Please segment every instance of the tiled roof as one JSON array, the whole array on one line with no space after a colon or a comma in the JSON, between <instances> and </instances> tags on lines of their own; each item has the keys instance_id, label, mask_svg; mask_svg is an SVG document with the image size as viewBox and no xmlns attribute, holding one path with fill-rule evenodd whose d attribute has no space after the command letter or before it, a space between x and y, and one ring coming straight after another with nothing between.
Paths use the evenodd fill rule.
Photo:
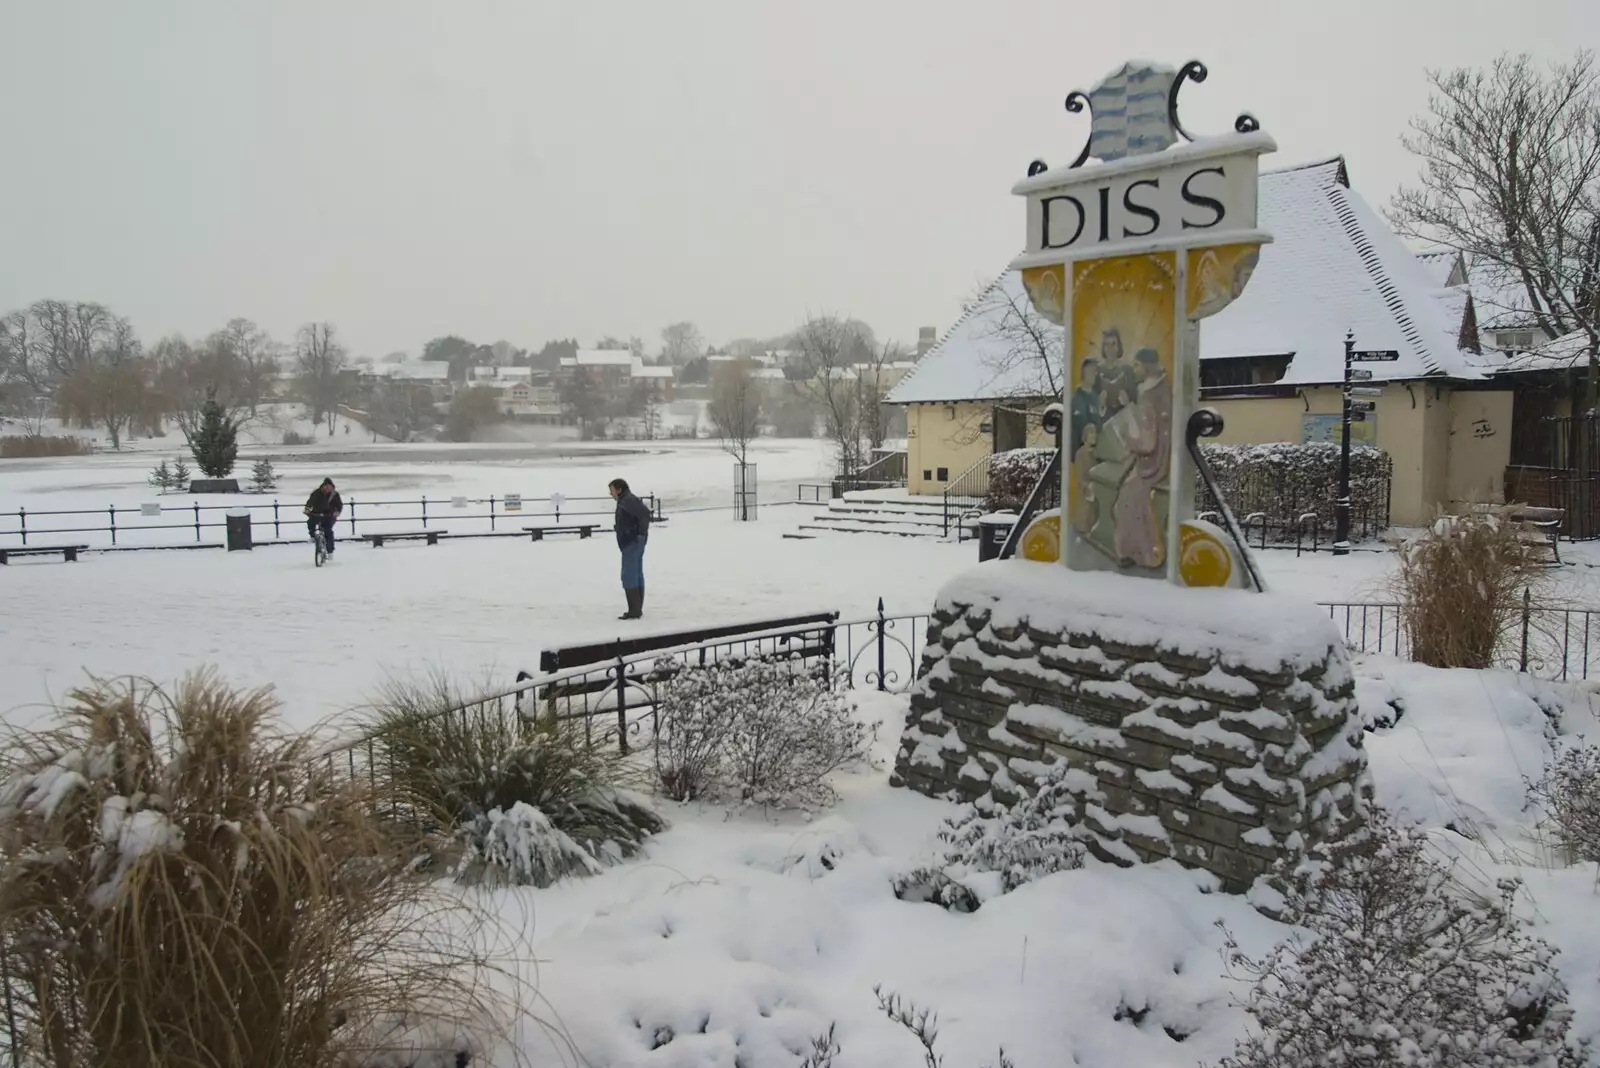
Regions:
<instances>
[{"instance_id":1,"label":"tiled roof","mask_svg":"<svg viewBox=\"0 0 1600 1068\"><path fill-rule=\"evenodd\" d=\"M1343 159L1332 159L1260 175L1260 225L1274 235L1241 299L1201 324L1201 359L1291 354L1285 384L1331 383L1341 380L1345 331L1353 329L1358 348L1399 350L1398 362L1369 364L1375 379L1482 378L1487 361L1458 347L1466 301L1463 289L1440 287L1438 266L1413 254L1348 184ZM1003 367L1012 344L997 335L992 299L979 301L889 394L891 403L937 402L1045 392L1037 364ZM1019 276L1008 269L991 287L1025 302Z\"/></svg>"}]
</instances>

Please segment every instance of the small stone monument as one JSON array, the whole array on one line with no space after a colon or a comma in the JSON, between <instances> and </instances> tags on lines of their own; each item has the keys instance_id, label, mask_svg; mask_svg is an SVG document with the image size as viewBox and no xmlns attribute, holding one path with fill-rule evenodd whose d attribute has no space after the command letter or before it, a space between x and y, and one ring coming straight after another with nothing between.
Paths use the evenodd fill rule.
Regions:
<instances>
[{"instance_id":1,"label":"small stone monument","mask_svg":"<svg viewBox=\"0 0 1600 1068\"><path fill-rule=\"evenodd\" d=\"M1312 603L1268 593L1227 509L1221 527L1193 517L1198 440L1221 431L1221 418L1199 406L1199 323L1241 295L1270 236L1257 226L1258 159L1277 147L1251 116L1240 116L1232 133L1195 141L1177 121L1180 87L1207 77L1198 61L1177 69L1131 61L1067 102L1069 112L1092 111L1090 138L1072 165L1054 170L1037 161L1013 190L1027 201L1027 244L1015 263L1036 310L1065 329L1062 510L1037 517L1019 539L1024 558L985 563L949 583L937 598L893 781L930 794L1004 803L1016 800L1061 761L1069 765L1078 818L1100 856L1123 864L1169 857L1214 872L1228 890L1244 891L1277 861L1361 825L1369 792L1348 654L1333 623Z\"/></svg>"}]
</instances>

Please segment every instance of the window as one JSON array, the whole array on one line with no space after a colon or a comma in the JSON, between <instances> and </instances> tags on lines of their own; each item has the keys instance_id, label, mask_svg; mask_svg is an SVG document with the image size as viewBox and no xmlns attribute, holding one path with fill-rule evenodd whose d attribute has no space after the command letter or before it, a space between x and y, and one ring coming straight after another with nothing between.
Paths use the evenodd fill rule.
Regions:
<instances>
[{"instance_id":1,"label":"window","mask_svg":"<svg viewBox=\"0 0 1600 1068\"><path fill-rule=\"evenodd\" d=\"M1531 330L1514 330L1510 331L1502 331L1497 334L1498 348L1521 352L1531 350L1535 344L1535 332Z\"/></svg>"},{"instance_id":2,"label":"window","mask_svg":"<svg viewBox=\"0 0 1600 1068\"><path fill-rule=\"evenodd\" d=\"M931 481L933 476L931 469L923 469L922 476L924 481Z\"/></svg>"},{"instance_id":3,"label":"window","mask_svg":"<svg viewBox=\"0 0 1600 1068\"><path fill-rule=\"evenodd\" d=\"M944 481L948 481L948 467L939 467L937 470L937 480L942 482Z\"/></svg>"}]
</instances>

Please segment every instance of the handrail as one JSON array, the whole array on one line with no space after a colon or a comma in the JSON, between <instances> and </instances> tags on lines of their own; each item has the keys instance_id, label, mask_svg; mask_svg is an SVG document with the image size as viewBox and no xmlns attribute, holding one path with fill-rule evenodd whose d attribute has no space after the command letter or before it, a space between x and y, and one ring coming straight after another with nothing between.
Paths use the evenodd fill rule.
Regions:
<instances>
[{"instance_id":1,"label":"handrail","mask_svg":"<svg viewBox=\"0 0 1600 1068\"><path fill-rule=\"evenodd\" d=\"M951 502L953 497L964 497L987 496L989 465L993 455L991 452L980 458L948 484L943 493L943 536L948 536L951 516ZM982 494L976 494L956 491L982 467L984 477L980 480L982 485Z\"/></svg>"}]
</instances>

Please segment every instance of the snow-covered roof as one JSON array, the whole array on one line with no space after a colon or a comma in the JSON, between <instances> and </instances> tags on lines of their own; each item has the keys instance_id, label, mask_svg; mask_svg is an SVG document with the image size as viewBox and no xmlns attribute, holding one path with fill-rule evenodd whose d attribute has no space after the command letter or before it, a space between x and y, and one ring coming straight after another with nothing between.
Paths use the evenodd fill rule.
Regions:
<instances>
[{"instance_id":1,"label":"snow-covered roof","mask_svg":"<svg viewBox=\"0 0 1600 1068\"><path fill-rule=\"evenodd\" d=\"M425 381L440 382L449 380L450 363L443 361L407 361L402 363L377 365L372 369L372 373L379 376L405 381Z\"/></svg>"},{"instance_id":2,"label":"snow-covered roof","mask_svg":"<svg viewBox=\"0 0 1600 1068\"><path fill-rule=\"evenodd\" d=\"M1467 296L1464 287L1444 288L1437 284L1439 268L1413 254L1349 185L1342 158L1260 174L1259 226L1273 234L1274 242L1262 248L1259 264L1241 298L1202 324L1201 359L1292 355L1284 384L1327 384L1342 379L1344 337L1352 329L1359 349L1398 349L1398 362L1369 364L1376 380L1442 377L1479 380L1496 362L1458 347ZM1046 392L1038 362L1010 359L1015 346L997 327L1007 298L1028 308L1019 274L1008 270L888 394L893 403L944 402Z\"/></svg>"},{"instance_id":3,"label":"snow-covered roof","mask_svg":"<svg viewBox=\"0 0 1600 1068\"><path fill-rule=\"evenodd\" d=\"M1531 352L1515 354L1507 358L1500 369L1500 373L1510 373L1549 370L1567 370L1581 363L1587 364L1589 352L1589 338L1583 331L1578 330L1545 343Z\"/></svg>"},{"instance_id":4,"label":"snow-covered roof","mask_svg":"<svg viewBox=\"0 0 1600 1068\"><path fill-rule=\"evenodd\" d=\"M1429 278L1436 287L1443 288L1460 284L1465 274L1462 255L1457 250L1445 247L1435 247L1414 253L1427 272ZM1461 268L1461 277L1457 276L1457 267Z\"/></svg>"},{"instance_id":5,"label":"snow-covered roof","mask_svg":"<svg viewBox=\"0 0 1600 1068\"><path fill-rule=\"evenodd\" d=\"M630 371L631 377L639 379L670 379L674 377L674 370L671 366L646 364L636 358L630 363Z\"/></svg>"},{"instance_id":6,"label":"snow-covered roof","mask_svg":"<svg viewBox=\"0 0 1600 1068\"><path fill-rule=\"evenodd\" d=\"M573 359L576 366L615 366L630 367L635 359L629 350L580 350ZM564 358L562 364L567 364Z\"/></svg>"}]
</instances>

